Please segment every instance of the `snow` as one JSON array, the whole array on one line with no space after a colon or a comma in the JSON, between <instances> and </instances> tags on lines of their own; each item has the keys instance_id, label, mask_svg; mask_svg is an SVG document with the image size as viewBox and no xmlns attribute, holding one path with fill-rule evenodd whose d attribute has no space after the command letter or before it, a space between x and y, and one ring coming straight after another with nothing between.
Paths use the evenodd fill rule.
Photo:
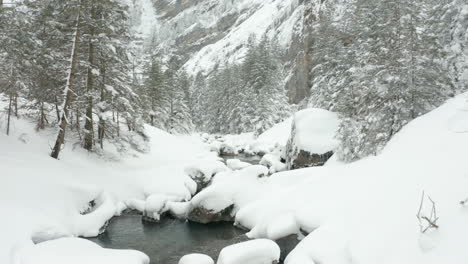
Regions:
<instances>
[{"instance_id":1,"label":"snow","mask_svg":"<svg viewBox=\"0 0 468 264\"><path fill-rule=\"evenodd\" d=\"M246 162L243 162L238 159L230 159L226 161L227 167L232 170L240 170L245 168L251 166L251 164Z\"/></svg>"},{"instance_id":2,"label":"snow","mask_svg":"<svg viewBox=\"0 0 468 264\"><path fill-rule=\"evenodd\" d=\"M185 173L191 177L193 179L199 178L203 178L203 180L207 182L210 181L213 176L218 173L224 171L228 170L228 169L225 164L220 161L214 160L198 160L193 163L185 168Z\"/></svg>"},{"instance_id":3,"label":"snow","mask_svg":"<svg viewBox=\"0 0 468 264\"><path fill-rule=\"evenodd\" d=\"M194 76L200 72L209 73L217 64L230 63L239 63L243 58L246 51L249 36L253 34L258 38L265 34L271 37L278 35L282 39L291 39L294 32L295 24L294 18L299 18L299 14L294 12L295 7L299 6L299 1L295 0L274 0L268 1L258 0L244 1L235 4L236 10L232 10L231 13L236 11L244 14L237 20L242 22L231 28L222 39L210 45L205 46L190 59L184 66L187 71ZM223 1L227 3L232 1ZM214 17L222 17L218 15ZM292 14L292 18L288 19L289 18Z\"/></svg>"},{"instance_id":4,"label":"snow","mask_svg":"<svg viewBox=\"0 0 468 264\"><path fill-rule=\"evenodd\" d=\"M274 241L266 239L257 239L229 246L221 250L217 263L218 264L240 264L238 263L247 264L270 264L275 262L279 260L280 254L280 248Z\"/></svg>"},{"instance_id":5,"label":"snow","mask_svg":"<svg viewBox=\"0 0 468 264\"><path fill-rule=\"evenodd\" d=\"M466 94L449 101L438 109L413 121L394 137L379 156L365 159L354 163L303 169L278 173L269 177L258 187L256 196L251 196L250 192L237 193L237 197L250 197L250 202L239 205L236 216L236 223L252 230L247 235L253 238L269 238L274 239L287 234L300 234L301 230L310 232L286 259L286 264L307 263L360 263L364 264L381 263L467 263L468 253L463 241L468 235L468 210L458 202L468 197L468 164L465 159L468 154L468 133L452 132L453 125L468 119ZM436 203L440 228L421 234L416 216L423 189Z\"/></svg>"},{"instance_id":6,"label":"snow","mask_svg":"<svg viewBox=\"0 0 468 264\"><path fill-rule=\"evenodd\" d=\"M147 154L140 154L136 157L124 157L116 162L87 152L78 147L74 149L72 140L68 139L59 161L49 157L50 146L56 135L54 128L36 132L34 123L25 118L14 118L10 137L0 132L0 163L2 168L0 180L0 206L6 217L0 217L0 229L2 233L0 240L0 263L11 263L15 259L23 256L23 252L37 252L37 255L44 255L44 262L51 254L49 248L55 247L55 243L33 245L36 243L65 237L88 236L96 236L101 232L104 224L112 217L120 214L127 208L144 211L147 206L153 210L158 206L156 197L168 197L167 210L179 214L184 214L187 204L177 202L191 200L195 182L185 174L184 168L199 160L217 160L216 154L209 152L198 136L173 136L156 128L146 127L146 133L150 138L151 151ZM96 256L99 260L100 250L105 257L112 251L91 247L89 257ZM72 245L63 239L65 248L73 249ZM89 208L89 201L94 201L95 207ZM4 132L4 123L0 123L0 129ZM146 263L138 262L130 259L128 263ZM87 255L87 251L83 251L79 254ZM57 247L63 240L58 240ZM4 102L0 100L0 108ZM32 262L16 262L22 264ZM110 149L110 144L104 143ZM60 263L70 263L65 260Z\"/></svg>"},{"instance_id":7,"label":"snow","mask_svg":"<svg viewBox=\"0 0 468 264\"><path fill-rule=\"evenodd\" d=\"M146 131L151 139L151 152L116 162L110 162L81 150L70 147L71 142L67 143L60 161L48 157L49 146L55 135L53 129L39 132L25 119L14 119L11 137L0 133L0 158L2 169L0 180L0 206L7 216L0 218L0 263L28 264L61 263L147 263L146 255L133 251L119 251L103 249L91 242L72 237L97 235L104 223L127 207L143 211L146 207L156 211L161 208L177 215L185 215L190 205L202 205L209 209L221 210L233 204L236 223L251 230L247 235L251 238L276 239L293 234L309 233L286 259L286 264L331 263L384 264L388 263L465 264L468 259L465 240L468 235L468 207L459 204L468 197L468 133L465 129L468 118L468 93L452 99L437 109L411 122L390 141L380 155L349 164L334 162L327 166L280 172L269 176L269 168L260 165L250 166L236 171L226 170L216 174L211 185L192 198L194 183L183 169L200 161L217 162L216 153L211 153L197 136L173 136L155 128L147 127ZM254 259L274 257L277 251L271 242L234 245L223 250L218 263L248 263ZM436 203L439 227L422 234L416 216L423 189ZM332 114L320 115L315 120L327 128L310 128L315 134L322 135L322 129L330 131ZM294 117L300 121L308 118L299 114ZM95 201L95 207L89 208L89 201ZM318 150L317 144L305 144Z\"/></svg>"},{"instance_id":8,"label":"snow","mask_svg":"<svg viewBox=\"0 0 468 264\"><path fill-rule=\"evenodd\" d=\"M166 195L156 194L154 194L149 196L146 200L145 205L145 213L150 216L157 220L161 219L160 218L160 214L165 211L168 198Z\"/></svg>"},{"instance_id":9,"label":"snow","mask_svg":"<svg viewBox=\"0 0 468 264\"><path fill-rule=\"evenodd\" d=\"M206 255L200 254L190 254L181 258L178 264L214 264L214 262L212 258Z\"/></svg>"},{"instance_id":10,"label":"snow","mask_svg":"<svg viewBox=\"0 0 468 264\"><path fill-rule=\"evenodd\" d=\"M267 154L263 156L259 164L264 166L268 168L270 174L283 171L287 169L286 164L281 162L281 158L279 154L277 152L276 156L275 154Z\"/></svg>"},{"instance_id":11,"label":"snow","mask_svg":"<svg viewBox=\"0 0 468 264\"><path fill-rule=\"evenodd\" d=\"M268 170L266 167L259 165L254 165L243 169L234 171L219 173L214 179L211 185L202 191L191 200L192 207L201 207L212 210L214 212L218 212L234 204L237 207L246 203L251 199L256 196L262 181L264 181L263 176L268 175Z\"/></svg>"},{"instance_id":12,"label":"snow","mask_svg":"<svg viewBox=\"0 0 468 264\"><path fill-rule=\"evenodd\" d=\"M63 264L61 263L73 264L149 264L149 258L143 253L132 250L124 250L104 249L96 244L84 239L76 238L63 238L45 242L22 249L14 264Z\"/></svg>"},{"instance_id":13,"label":"snow","mask_svg":"<svg viewBox=\"0 0 468 264\"><path fill-rule=\"evenodd\" d=\"M323 154L335 149L339 145L339 141L335 137L340 122L337 114L326 110L314 108L310 108L297 112L294 117L295 132L294 137L294 144L302 150L317 154Z\"/></svg>"},{"instance_id":14,"label":"snow","mask_svg":"<svg viewBox=\"0 0 468 264\"><path fill-rule=\"evenodd\" d=\"M291 133L292 123L293 118L291 117L267 130L265 132L258 136L258 138L252 142L250 144L248 148L250 152L257 153L268 153L272 151L276 147L280 147L284 148L286 145L289 137Z\"/></svg>"}]
</instances>

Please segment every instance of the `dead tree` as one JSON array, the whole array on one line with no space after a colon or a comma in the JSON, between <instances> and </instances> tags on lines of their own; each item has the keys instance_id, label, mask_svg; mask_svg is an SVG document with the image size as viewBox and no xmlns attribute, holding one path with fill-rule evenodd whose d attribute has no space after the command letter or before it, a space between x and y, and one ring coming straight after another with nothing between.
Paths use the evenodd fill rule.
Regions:
<instances>
[{"instance_id":1,"label":"dead tree","mask_svg":"<svg viewBox=\"0 0 468 264\"><path fill-rule=\"evenodd\" d=\"M69 121L69 111L68 109L72 102L73 98L74 81L76 76L76 71L78 63L78 48L80 39L80 35L81 9L81 0L78 9L78 14L76 20L76 28L73 37L72 48L70 60L70 68L68 73L67 82L64 91L64 100L61 109L59 128L58 135L53 149L51 155L52 158L58 159L63 144L64 144L66 128Z\"/></svg>"},{"instance_id":2,"label":"dead tree","mask_svg":"<svg viewBox=\"0 0 468 264\"><path fill-rule=\"evenodd\" d=\"M427 199L426 198L425 192L423 190L421 200L418 212L416 216L418 220L421 234L426 232L430 229L438 229L439 227L437 223L437 222L439 218L437 215L435 202L432 200L430 196L427 196ZM424 205L427 200L429 201L430 201L431 205L430 213L429 215L422 213Z\"/></svg>"}]
</instances>

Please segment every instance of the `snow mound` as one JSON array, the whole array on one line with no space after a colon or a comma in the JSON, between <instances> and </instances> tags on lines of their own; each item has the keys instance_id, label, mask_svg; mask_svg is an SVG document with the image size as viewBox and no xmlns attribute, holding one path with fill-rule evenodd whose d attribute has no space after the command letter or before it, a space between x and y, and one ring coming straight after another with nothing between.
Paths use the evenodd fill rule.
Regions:
<instances>
[{"instance_id":1,"label":"snow mound","mask_svg":"<svg viewBox=\"0 0 468 264\"><path fill-rule=\"evenodd\" d=\"M257 153L268 153L272 152L276 148L284 148L286 145L289 137L291 133L292 122L293 118L291 117L284 121L275 125L271 128L265 131L265 132L258 136L258 138L251 143L248 148L250 152Z\"/></svg>"},{"instance_id":2,"label":"snow mound","mask_svg":"<svg viewBox=\"0 0 468 264\"><path fill-rule=\"evenodd\" d=\"M227 166L232 170L240 170L245 168L251 166L251 164L246 162L243 162L238 159L230 159L226 161Z\"/></svg>"},{"instance_id":3,"label":"snow mound","mask_svg":"<svg viewBox=\"0 0 468 264\"><path fill-rule=\"evenodd\" d=\"M257 239L229 246L225 248L221 251L218 259L217 264L240 264L238 263L247 264L270 264L275 263L279 261L280 253L280 248L274 241L266 239Z\"/></svg>"},{"instance_id":4,"label":"snow mound","mask_svg":"<svg viewBox=\"0 0 468 264\"><path fill-rule=\"evenodd\" d=\"M178 263L179 264L214 264L214 262L212 258L206 255L202 254L190 254L182 257Z\"/></svg>"},{"instance_id":5,"label":"snow mound","mask_svg":"<svg viewBox=\"0 0 468 264\"><path fill-rule=\"evenodd\" d=\"M326 110L314 108L310 108L297 112L294 117L294 127L295 133L292 135L294 143L299 149L307 151L310 153L322 154L335 149L339 145L339 141L335 137L340 122L337 114Z\"/></svg>"},{"instance_id":6,"label":"snow mound","mask_svg":"<svg viewBox=\"0 0 468 264\"><path fill-rule=\"evenodd\" d=\"M220 172L225 171L228 169L225 164L220 161L216 161L210 160L212 161L198 161L195 163L185 168L185 173L191 177L193 179L197 178L201 178L205 181L210 181L212 177L216 174Z\"/></svg>"},{"instance_id":7,"label":"snow mound","mask_svg":"<svg viewBox=\"0 0 468 264\"><path fill-rule=\"evenodd\" d=\"M281 157L278 155L271 154L267 154L263 156L259 164L264 166L268 168L270 174L283 171L287 169L286 164L281 162Z\"/></svg>"},{"instance_id":8,"label":"snow mound","mask_svg":"<svg viewBox=\"0 0 468 264\"><path fill-rule=\"evenodd\" d=\"M143 253L133 250L123 250L105 249L96 244L84 239L76 238L62 238L60 239L45 242L22 249L21 255L19 258L18 264L61 264L65 263L70 264L144 264L149 264L149 258Z\"/></svg>"}]
</instances>

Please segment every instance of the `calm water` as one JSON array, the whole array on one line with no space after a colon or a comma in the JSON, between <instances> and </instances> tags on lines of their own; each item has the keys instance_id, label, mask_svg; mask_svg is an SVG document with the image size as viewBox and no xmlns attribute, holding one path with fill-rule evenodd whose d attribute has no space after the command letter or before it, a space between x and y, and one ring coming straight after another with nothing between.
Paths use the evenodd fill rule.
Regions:
<instances>
[{"instance_id":1,"label":"calm water","mask_svg":"<svg viewBox=\"0 0 468 264\"><path fill-rule=\"evenodd\" d=\"M134 249L143 252L149 256L151 260L151 264L177 264L181 257L187 254L194 253L201 253L209 255L216 260L221 248L247 240L244 235L245 231L234 227L232 223L227 222L207 224L206 225L167 218L163 219L161 223L151 223L143 222L140 215L133 215L129 214L118 217L112 219L105 233L96 238L89 239L106 248L121 249ZM262 157L256 156L247 156L242 154L237 156L224 156L223 159L237 159L254 165L259 163Z\"/></svg>"},{"instance_id":2,"label":"calm water","mask_svg":"<svg viewBox=\"0 0 468 264\"><path fill-rule=\"evenodd\" d=\"M105 233L96 238L90 240L97 243L106 248L123 249L133 249L141 251L148 255L151 260L151 264L177 264L180 258L186 254L195 253L204 253L210 255L215 259L223 247L244 240L244 231L233 226L232 223L218 223L205 225L177 220L171 219L164 219L160 224L141 222L141 216L137 215L124 215L113 219L112 220Z\"/></svg>"}]
</instances>

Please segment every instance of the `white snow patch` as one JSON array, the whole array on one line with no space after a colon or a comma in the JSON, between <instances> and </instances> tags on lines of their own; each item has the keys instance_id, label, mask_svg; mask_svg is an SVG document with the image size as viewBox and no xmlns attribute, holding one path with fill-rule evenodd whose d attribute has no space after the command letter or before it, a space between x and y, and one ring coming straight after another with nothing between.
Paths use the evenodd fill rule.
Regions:
<instances>
[{"instance_id":1,"label":"white snow patch","mask_svg":"<svg viewBox=\"0 0 468 264\"><path fill-rule=\"evenodd\" d=\"M257 239L229 246L221 250L217 263L218 264L240 264L238 263L247 264L270 264L274 262L279 260L280 254L280 248L274 241L266 239Z\"/></svg>"}]
</instances>

